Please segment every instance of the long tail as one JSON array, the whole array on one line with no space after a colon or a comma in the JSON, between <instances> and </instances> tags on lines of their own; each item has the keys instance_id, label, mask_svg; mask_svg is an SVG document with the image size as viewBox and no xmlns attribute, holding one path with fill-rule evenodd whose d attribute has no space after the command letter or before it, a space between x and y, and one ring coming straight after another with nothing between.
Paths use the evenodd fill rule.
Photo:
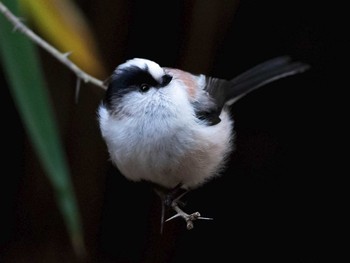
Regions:
<instances>
[{"instance_id":1,"label":"long tail","mask_svg":"<svg viewBox=\"0 0 350 263\"><path fill-rule=\"evenodd\" d=\"M226 103L231 106L233 103L241 98L250 92L260 87L269 83L288 76L304 72L310 68L310 66L302 62L297 61L293 61L289 56L281 56L269 60L262 63L248 70L229 81L229 85L235 88L228 89L230 94L227 94L227 98L233 98Z\"/></svg>"}]
</instances>

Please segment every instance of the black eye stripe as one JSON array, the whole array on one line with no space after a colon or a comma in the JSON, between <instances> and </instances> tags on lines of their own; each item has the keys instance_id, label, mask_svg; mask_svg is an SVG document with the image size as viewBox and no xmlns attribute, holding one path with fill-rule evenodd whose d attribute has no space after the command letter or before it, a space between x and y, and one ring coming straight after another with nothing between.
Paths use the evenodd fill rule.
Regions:
<instances>
[{"instance_id":1,"label":"black eye stripe","mask_svg":"<svg viewBox=\"0 0 350 263\"><path fill-rule=\"evenodd\" d=\"M104 101L107 107L110 107L114 101L120 99L128 93L135 91L140 91L145 92L151 87L159 87L161 86L146 69L141 69L135 66L132 66L119 71L117 74L112 75L111 80L109 83L108 88L106 92ZM148 88L145 86L147 84Z\"/></svg>"},{"instance_id":2,"label":"black eye stripe","mask_svg":"<svg viewBox=\"0 0 350 263\"><path fill-rule=\"evenodd\" d=\"M140 90L143 92L147 92L150 88L150 86L149 85L144 83L145 84L141 84L140 86Z\"/></svg>"}]
</instances>

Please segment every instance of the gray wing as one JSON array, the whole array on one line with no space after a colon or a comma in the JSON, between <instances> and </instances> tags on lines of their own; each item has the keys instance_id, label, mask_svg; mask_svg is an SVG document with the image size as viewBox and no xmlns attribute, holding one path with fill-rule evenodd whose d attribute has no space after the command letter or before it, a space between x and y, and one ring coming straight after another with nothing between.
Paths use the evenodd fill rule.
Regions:
<instances>
[{"instance_id":1,"label":"gray wing","mask_svg":"<svg viewBox=\"0 0 350 263\"><path fill-rule=\"evenodd\" d=\"M238 100L252 91L269 83L285 77L304 72L311 67L309 65L298 61L294 61L288 56L280 56L264 62L244 72L231 80L227 80L210 77L207 77L205 89L215 101L216 107L211 109L203 115L208 115L210 124L212 125L217 123L220 121L219 116L224 105L231 105ZM213 123L209 119L217 119Z\"/></svg>"}]
</instances>

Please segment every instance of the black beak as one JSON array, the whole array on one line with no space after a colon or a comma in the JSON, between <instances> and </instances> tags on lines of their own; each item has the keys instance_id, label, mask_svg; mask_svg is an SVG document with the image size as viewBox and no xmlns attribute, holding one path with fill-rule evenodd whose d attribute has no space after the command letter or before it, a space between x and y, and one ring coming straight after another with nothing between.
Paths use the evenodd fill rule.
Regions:
<instances>
[{"instance_id":1,"label":"black beak","mask_svg":"<svg viewBox=\"0 0 350 263\"><path fill-rule=\"evenodd\" d=\"M165 85L169 84L173 77L170 75L167 74L162 77L162 81L161 85L163 86L167 86Z\"/></svg>"}]
</instances>

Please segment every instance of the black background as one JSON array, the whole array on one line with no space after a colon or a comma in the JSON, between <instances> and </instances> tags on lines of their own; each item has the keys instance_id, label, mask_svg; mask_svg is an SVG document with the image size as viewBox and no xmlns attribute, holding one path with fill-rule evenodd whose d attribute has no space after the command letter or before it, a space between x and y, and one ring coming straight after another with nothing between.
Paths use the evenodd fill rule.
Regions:
<instances>
[{"instance_id":1,"label":"black background","mask_svg":"<svg viewBox=\"0 0 350 263\"><path fill-rule=\"evenodd\" d=\"M105 147L99 135L95 114L95 110L103 92L82 91L81 106L76 107L71 118L59 117L71 163L84 168L72 168L75 173L74 178L82 208L89 252L88 262L293 262L342 262L343 241L342 214L348 207L340 205L344 172L338 172L341 152L333 146L339 146L341 93L347 83L342 80L347 43L343 9L329 2L307 1L241 1L212 50L210 64L200 65L201 45L194 56L183 51L190 40L187 29L195 1L164 1L156 4L146 1L120 1L116 4L105 1L76 1L85 14L98 38L102 56L109 72L126 59L134 57L145 57L156 61L163 66L180 67L194 73L203 73L224 78L230 78L266 59L286 54L310 64L312 68L303 74L282 79L252 93L232 106L232 111L235 121L236 147L226 171L221 176L186 196L186 211L200 211L203 216L213 217L214 221L196 221L194 229L188 231L180 219L166 223L163 235L159 235L160 204L156 195L145 185L128 182L109 164ZM2 102L3 110L4 153L5 157L0 189L5 201L1 219L0 252L6 262L75 262L64 228L45 177L31 166L41 169L26 136L8 90L3 88ZM61 68L47 69L49 84L62 77L61 86L67 86L75 80L65 68ZM59 92L53 87L54 104L59 116L61 100L65 100L64 105L73 104L73 92ZM56 63L47 54L41 53L45 64ZM82 126L78 132L90 125L86 134L78 134L76 128ZM72 150L69 143L74 141L82 148ZM204 33L196 43L209 41ZM114 14L118 4L126 12ZM100 165L89 164L94 161Z\"/></svg>"}]
</instances>

